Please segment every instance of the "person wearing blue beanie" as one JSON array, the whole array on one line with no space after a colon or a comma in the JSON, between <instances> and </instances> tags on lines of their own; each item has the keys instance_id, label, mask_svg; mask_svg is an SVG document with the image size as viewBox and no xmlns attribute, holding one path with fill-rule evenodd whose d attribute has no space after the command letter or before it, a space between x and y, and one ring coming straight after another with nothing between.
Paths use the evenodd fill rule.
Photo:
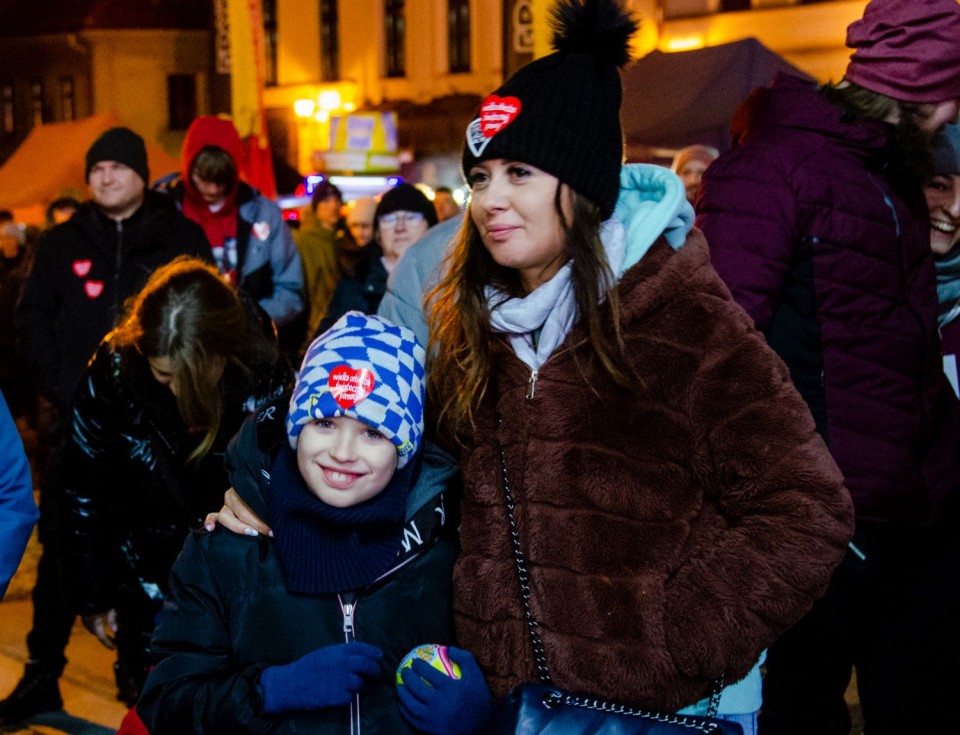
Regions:
<instances>
[{"instance_id":1,"label":"person wearing blue beanie","mask_svg":"<svg viewBox=\"0 0 960 735\"><path fill-rule=\"evenodd\" d=\"M227 466L236 491L273 529L272 535L238 535L220 528L191 536L171 574L169 595L151 643L158 660L145 685L137 710L151 734L223 732L321 733L384 732L414 735L420 725L402 712L396 695L395 670L406 653L421 643L451 644L452 571L456 550L454 522L446 514L443 489L423 495L417 484L423 463L424 348L409 329L360 312L349 312L309 345L293 390L248 419L227 451ZM482 701L487 685L469 653L456 659L468 676L455 681L451 702L468 686L470 702Z\"/></svg>"}]
</instances>

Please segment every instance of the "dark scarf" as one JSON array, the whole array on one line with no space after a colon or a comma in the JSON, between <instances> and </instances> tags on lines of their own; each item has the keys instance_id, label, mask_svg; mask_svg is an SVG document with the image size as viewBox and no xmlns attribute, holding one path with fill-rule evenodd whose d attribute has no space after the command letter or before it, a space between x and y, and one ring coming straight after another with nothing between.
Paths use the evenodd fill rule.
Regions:
<instances>
[{"instance_id":1,"label":"dark scarf","mask_svg":"<svg viewBox=\"0 0 960 735\"><path fill-rule=\"evenodd\" d=\"M361 588L373 582L389 570L399 551L405 517L406 498L419 473L420 460L419 453L403 469L397 470L387 487L373 498L350 508L335 508L321 501L307 487L298 468L296 453L285 444L273 464L267 497L270 524L274 532L277 551L287 589L293 593L331 593Z\"/></svg>"},{"instance_id":2,"label":"dark scarf","mask_svg":"<svg viewBox=\"0 0 960 735\"><path fill-rule=\"evenodd\" d=\"M955 247L945 255L935 257L935 262L937 277L937 288L939 305L938 326L943 328L956 319L960 311L960 248Z\"/></svg>"}]
</instances>

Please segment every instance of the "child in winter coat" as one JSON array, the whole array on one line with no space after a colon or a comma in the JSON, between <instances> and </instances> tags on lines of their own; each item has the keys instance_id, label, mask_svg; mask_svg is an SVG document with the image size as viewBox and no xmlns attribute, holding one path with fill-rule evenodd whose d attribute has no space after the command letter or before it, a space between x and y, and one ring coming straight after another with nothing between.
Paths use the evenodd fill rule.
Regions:
<instances>
[{"instance_id":1,"label":"child in winter coat","mask_svg":"<svg viewBox=\"0 0 960 735\"><path fill-rule=\"evenodd\" d=\"M273 536L242 536L220 529L191 536L171 574L171 593L158 622L153 645L161 658L148 680L138 708L151 733L283 733L414 732L399 711L394 673L402 657L418 644L449 642L451 585L455 549L441 494L420 491L430 483L416 483L422 466L424 351L411 331L374 317L350 311L308 348L286 415L283 403L269 406L246 422L227 453L231 479L242 498L272 525ZM463 673L457 689L476 688L484 712L490 695L472 655L451 649Z\"/></svg>"}]
</instances>

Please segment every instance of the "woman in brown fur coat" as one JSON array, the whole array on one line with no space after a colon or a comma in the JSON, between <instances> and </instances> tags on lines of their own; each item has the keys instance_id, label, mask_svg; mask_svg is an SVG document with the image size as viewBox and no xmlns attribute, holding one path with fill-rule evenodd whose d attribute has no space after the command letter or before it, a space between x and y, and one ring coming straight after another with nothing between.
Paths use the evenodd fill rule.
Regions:
<instances>
[{"instance_id":1,"label":"woman in brown fur coat","mask_svg":"<svg viewBox=\"0 0 960 735\"><path fill-rule=\"evenodd\" d=\"M454 577L454 611L459 645L473 653L494 696L538 677L513 554L503 475L509 478L519 536L530 578L530 602L554 684L571 692L651 708L703 714L716 678L729 682L720 699L720 715L755 733L762 651L822 596L852 534L852 507L841 476L783 365L715 274L679 177L660 166L622 165L619 67L627 59L627 40L636 26L616 0L561 0L555 53L530 63L485 100L468 130L462 165L472 189L470 210L442 280L429 297L433 362L428 385L440 437L456 436L464 481L460 555ZM447 732L429 716L468 694L454 682L426 691L420 724L425 732ZM268 529L233 504L245 521L226 525L240 531L248 524Z\"/></svg>"},{"instance_id":2,"label":"woman in brown fur coat","mask_svg":"<svg viewBox=\"0 0 960 735\"><path fill-rule=\"evenodd\" d=\"M477 119L468 128L462 166L472 189L471 207L443 280L430 297L434 360L429 385L442 426L459 438L464 482L460 557L455 572L455 619L460 645L474 654L495 696L537 677L511 544L502 473L508 476L520 538L531 579L530 601L553 680L562 689L672 711L706 698L716 677L738 683L725 692L720 711L751 729L759 702L758 660L763 650L822 594L852 532L851 504L839 474L786 370L716 276L679 179L664 168L622 165L619 69L627 59L626 41L636 26L614 0L563 0L557 12L556 52L524 67L482 103Z\"/></svg>"}]
</instances>

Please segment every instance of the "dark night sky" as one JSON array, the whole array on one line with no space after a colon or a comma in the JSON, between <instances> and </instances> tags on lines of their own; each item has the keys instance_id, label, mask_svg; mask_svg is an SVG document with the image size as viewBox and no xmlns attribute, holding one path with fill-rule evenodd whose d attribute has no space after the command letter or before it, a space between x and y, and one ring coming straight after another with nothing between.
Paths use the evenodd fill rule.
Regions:
<instances>
[{"instance_id":1,"label":"dark night sky","mask_svg":"<svg viewBox=\"0 0 960 735\"><path fill-rule=\"evenodd\" d=\"M11 36L69 32L95 28L205 28L210 26L212 0L0 0L0 36Z\"/></svg>"}]
</instances>

